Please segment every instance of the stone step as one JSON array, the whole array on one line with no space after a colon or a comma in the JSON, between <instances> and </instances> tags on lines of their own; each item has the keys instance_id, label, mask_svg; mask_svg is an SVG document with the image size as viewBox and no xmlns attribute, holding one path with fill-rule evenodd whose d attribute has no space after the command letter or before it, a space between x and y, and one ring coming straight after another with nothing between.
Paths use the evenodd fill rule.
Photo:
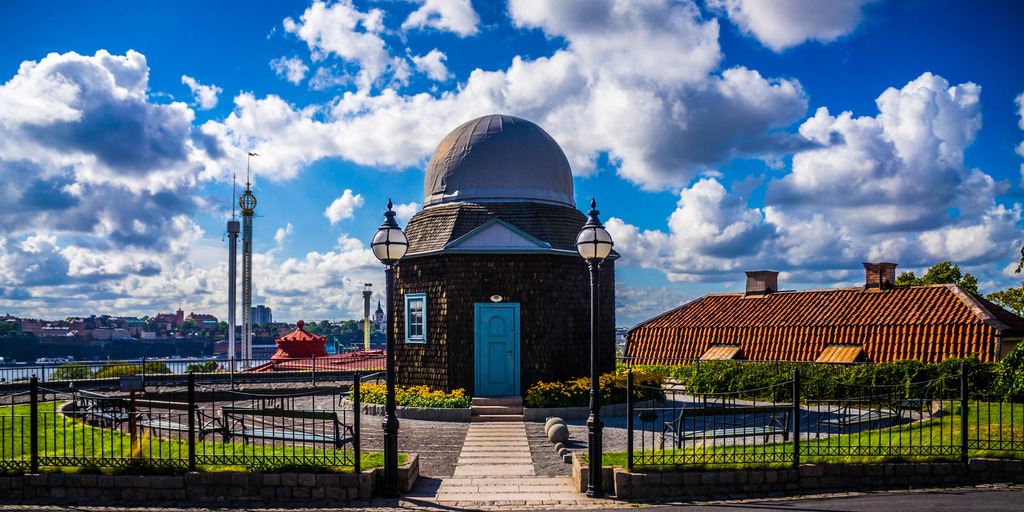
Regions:
<instances>
[{"instance_id":1,"label":"stone step","mask_svg":"<svg viewBox=\"0 0 1024 512\"><path fill-rule=\"evenodd\" d=\"M523 415L523 408L521 405L517 406L513 405L475 405L471 407L471 416L492 415Z\"/></svg>"},{"instance_id":2,"label":"stone step","mask_svg":"<svg viewBox=\"0 0 1024 512\"><path fill-rule=\"evenodd\" d=\"M523 422L525 417L521 414L489 414L485 415L478 415L472 417L471 421L478 422Z\"/></svg>"},{"instance_id":3,"label":"stone step","mask_svg":"<svg viewBox=\"0 0 1024 512\"><path fill-rule=\"evenodd\" d=\"M472 397L471 402L472 406L522 406L522 397L518 396L507 396L505 397Z\"/></svg>"}]
</instances>

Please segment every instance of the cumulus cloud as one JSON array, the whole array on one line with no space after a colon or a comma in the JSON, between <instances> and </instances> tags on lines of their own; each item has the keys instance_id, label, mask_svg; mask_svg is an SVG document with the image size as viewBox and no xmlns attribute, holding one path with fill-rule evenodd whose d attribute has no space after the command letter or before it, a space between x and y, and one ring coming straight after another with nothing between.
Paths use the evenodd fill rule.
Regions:
<instances>
[{"instance_id":1,"label":"cumulus cloud","mask_svg":"<svg viewBox=\"0 0 1024 512\"><path fill-rule=\"evenodd\" d=\"M299 57L281 57L270 62L271 68L276 72L278 76L283 76L288 81L296 85L301 83L309 69Z\"/></svg>"},{"instance_id":2,"label":"cumulus cloud","mask_svg":"<svg viewBox=\"0 0 1024 512\"><path fill-rule=\"evenodd\" d=\"M218 100L218 96L222 91L221 87L206 85L202 85L193 78L183 74L181 78L182 83L188 86L191 91L196 106L201 110L208 110L216 107Z\"/></svg>"},{"instance_id":3,"label":"cumulus cloud","mask_svg":"<svg viewBox=\"0 0 1024 512\"><path fill-rule=\"evenodd\" d=\"M410 203L395 205L393 209L396 213L396 218L400 225L407 225L409 221L421 208L419 204L415 202L410 202Z\"/></svg>"},{"instance_id":4,"label":"cumulus cloud","mask_svg":"<svg viewBox=\"0 0 1024 512\"><path fill-rule=\"evenodd\" d=\"M451 76L444 63L446 59L446 55L438 50L433 48L427 55L421 56L413 56L412 59L416 69L426 74L432 80L443 82L447 80Z\"/></svg>"},{"instance_id":5,"label":"cumulus cloud","mask_svg":"<svg viewBox=\"0 0 1024 512\"><path fill-rule=\"evenodd\" d=\"M925 267L947 259L966 266L1012 258L1023 241L1019 231L1021 205L1006 206L995 203L998 186L983 170L965 168L962 156L981 126L979 88L971 83L951 86L943 78L927 73L899 89L889 88L877 100L879 112L875 117L854 117L849 111L833 117L823 107L800 127L800 133L818 146L797 152L785 176L770 183L764 208L750 208L740 193L727 191L716 177L705 177L683 190L666 230L642 230L614 217L606 223L625 264L660 270L672 281L722 280L741 271L767 267L790 272L789 278L805 283L831 283L860 280L859 264L864 261L896 261L909 268Z\"/></svg>"},{"instance_id":6,"label":"cumulus cloud","mask_svg":"<svg viewBox=\"0 0 1024 512\"><path fill-rule=\"evenodd\" d=\"M402 24L401 28L405 30L413 28L420 28L429 27L441 31L452 32L462 37L472 36L478 32L479 17L472 7L470 0L412 0L421 5L418 9L412 12Z\"/></svg>"},{"instance_id":7,"label":"cumulus cloud","mask_svg":"<svg viewBox=\"0 0 1024 512\"><path fill-rule=\"evenodd\" d=\"M805 139L786 134L784 129L805 116L808 98L797 80L767 77L741 66L717 71L721 58L716 20L704 20L693 5L659 0L637 3L624 0L547 2L516 0L508 5L514 23L523 28L539 28L550 38L564 41L564 48L531 60L515 57L507 69L494 71L474 70L456 89L403 96L394 86L371 91L366 82L404 84L406 60L387 57L386 18L382 12L357 10L348 2L312 4L299 21L285 20L286 28L309 44L315 61L338 55L355 66L322 66L310 83L323 89L353 81L364 84L323 106L291 107L276 97L257 98L249 93L236 97L236 110L223 122L205 124L202 130L223 147L245 146L244 142L290 149L276 155L274 177L289 178L304 165L324 157L340 157L362 165L401 167L421 165L439 140L454 127L483 113L502 112L527 118L543 126L562 146L576 175L594 173L597 160L606 154L622 176L648 190L684 187L701 173L737 156L774 160L808 144ZM443 54L431 52L425 56L409 57L411 64L440 79ZM350 37L373 38L372 44L344 44Z\"/></svg>"},{"instance_id":8,"label":"cumulus cloud","mask_svg":"<svg viewBox=\"0 0 1024 512\"><path fill-rule=\"evenodd\" d=\"M286 31L294 34L306 43L315 62L319 62L333 56L358 66L357 81L360 88L368 88L386 73L403 70L404 60L391 56L383 38L385 12L379 9L373 9L363 12L354 6L350 0L340 0L330 5L322 1L316 1L305 11L298 22L289 17L284 20L283 24Z\"/></svg>"},{"instance_id":9,"label":"cumulus cloud","mask_svg":"<svg viewBox=\"0 0 1024 512\"><path fill-rule=\"evenodd\" d=\"M1017 114L1019 118L1018 125L1020 129L1024 130L1024 93L1020 93L1014 100L1017 107ZM1024 141L1016 147L1016 151L1020 156L1024 157Z\"/></svg>"},{"instance_id":10,"label":"cumulus cloud","mask_svg":"<svg viewBox=\"0 0 1024 512\"><path fill-rule=\"evenodd\" d=\"M813 40L828 43L853 32L864 18L863 7L878 0L833 0L826 2L814 0L708 0L707 6L714 11L724 12L744 33L757 39L760 43L776 52Z\"/></svg>"},{"instance_id":11,"label":"cumulus cloud","mask_svg":"<svg viewBox=\"0 0 1024 512\"><path fill-rule=\"evenodd\" d=\"M856 118L848 111L833 117L824 106L800 127L800 133L823 147L798 153L793 159L792 172L784 178L769 184L769 200L776 203L834 210L844 224L864 233L909 229L929 229L948 222L948 208L958 208L961 215L982 213L992 207L995 182L981 171L964 168L963 154L981 127L980 88L971 82L951 87L943 78L926 73L900 89L888 88L876 101L879 111L878 116Z\"/></svg>"},{"instance_id":12,"label":"cumulus cloud","mask_svg":"<svg viewBox=\"0 0 1024 512\"><path fill-rule=\"evenodd\" d=\"M287 223L287 225L283 228L279 228L276 232L274 237L275 243L279 246L283 245L287 238L294 233L294 227L291 223Z\"/></svg>"},{"instance_id":13,"label":"cumulus cloud","mask_svg":"<svg viewBox=\"0 0 1024 512\"><path fill-rule=\"evenodd\" d=\"M355 209L360 207L364 204L364 200L361 194L354 196L352 190L346 189L341 197L335 199L329 207L324 212L324 216L327 217L332 225L337 223L344 219L353 218Z\"/></svg>"}]
</instances>

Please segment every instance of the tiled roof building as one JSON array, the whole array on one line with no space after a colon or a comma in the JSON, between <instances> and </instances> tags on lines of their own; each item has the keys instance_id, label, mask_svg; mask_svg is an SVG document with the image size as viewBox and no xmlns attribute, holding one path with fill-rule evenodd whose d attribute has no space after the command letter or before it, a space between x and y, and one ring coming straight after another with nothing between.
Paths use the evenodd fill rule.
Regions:
<instances>
[{"instance_id":1,"label":"tiled roof building","mask_svg":"<svg viewBox=\"0 0 1024 512\"><path fill-rule=\"evenodd\" d=\"M776 291L777 272L748 272L747 292L710 294L637 325L628 332L627 355L645 361L666 358L691 359L726 359L847 362L857 360L879 362L905 359L938 362L950 356L961 357L973 354L986 361L995 361L1007 354L1024 335L1024 320L979 296L953 284L914 286L893 286L896 265L890 263L866 264L867 278L863 287L796 291Z\"/></svg>"}]
</instances>

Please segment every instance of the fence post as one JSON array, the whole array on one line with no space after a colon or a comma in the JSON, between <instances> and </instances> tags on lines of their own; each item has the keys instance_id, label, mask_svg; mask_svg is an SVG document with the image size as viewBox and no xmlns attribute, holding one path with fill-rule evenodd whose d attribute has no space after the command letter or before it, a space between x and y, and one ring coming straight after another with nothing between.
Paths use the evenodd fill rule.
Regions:
<instances>
[{"instance_id":1,"label":"fence post","mask_svg":"<svg viewBox=\"0 0 1024 512\"><path fill-rule=\"evenodd\" d=\"M188 409L188 429L189 433L188 442L188 467L189 471L196 471L196 420L196 410L197 406L195 398L195 382L194 371L188 372L188 389L187 393Z\"/></svg>"},{"instance_id":2,"label":"fence post","mask_svg":"<svg viewBox=\"0 0 1024 512\"><path fill-rule=\"evenodd\" d=\"M800 410L800 377L798 369L794 368L792 372L792 411L793 453L794 467L800 465Z\"/></svg>"},{"instance_id":3,"label":"fence post","mask_svg":"<svg viewBox=\"0 0 1024 512\"><path fill-rule=\"evenodd\" d=\"M633 453L634 431L634 409L633 386L633 376L632 367L629 367L626 375L627 395L626 399L627 407L627 461L627 472L633 472Z\"/></svg>"},{"instance_id":4,"label":"fence post","mask_svg":"<svg viewBox=\"0 0 1024 512\"><path fill-rule=\"evenodd\" d=\"M968 460L968 404L967 379L964 362L961 362L960 369L960 399L961 403L960 407L961 417L961 437L960 441L961 447L961 461L965 464Z\"/></svg>"},{"instance_id":5,"label":"fence post","mask_svg":"<svg viewBox=\"0 0 1024 512\"><path fill-rule=\"evenodd\" d=\"M361 404L360 388L361 376L359 372L356 372L353 377L354 378L352 390L352 399L354 411L353 422L353 428L355 440L353 444L354 448L354 471L357 475L361 470L361 451L360 447L361 439L360 426Z\"/></svg>"},{"instance_id":6,"label":"fence post","mask_svg":"<svg viewBox=\"0 0 1024 512\"><path fill-rule=\"evenodd\" d=\"M311 358L312 362L312 384L315 388L316 382L316 356L312 354Z\"/></svg>"},{"instance_id":7,"label":"fence post","mask_svg":"<svg viewBox=\"0 0 1024 512\"><path fill-rule=\"evenodd\" d=\"M30 381L30 472L34 474L39 474L39 459L38 440L39 436L38 413L38 380L37 376L33 375Z\"/></svg>"}]
</instances>

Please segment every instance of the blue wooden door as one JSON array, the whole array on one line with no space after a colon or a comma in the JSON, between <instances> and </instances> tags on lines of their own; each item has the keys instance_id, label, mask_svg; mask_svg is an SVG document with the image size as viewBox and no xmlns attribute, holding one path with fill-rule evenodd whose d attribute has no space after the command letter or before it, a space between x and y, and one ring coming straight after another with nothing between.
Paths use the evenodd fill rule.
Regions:
<instances>
[{"instance_id":1,"label":"blue wooden door","mask_svg":"<svg viewBox=\"0 0 1024 512\"><path fill-rule=\"evenodd\" d=\"M519 394L520 349L519 344L519 304L511 303L483 303L475 305L475 381L476 387L475 396L510 396Z\"/></svg>"}]
</instances>

